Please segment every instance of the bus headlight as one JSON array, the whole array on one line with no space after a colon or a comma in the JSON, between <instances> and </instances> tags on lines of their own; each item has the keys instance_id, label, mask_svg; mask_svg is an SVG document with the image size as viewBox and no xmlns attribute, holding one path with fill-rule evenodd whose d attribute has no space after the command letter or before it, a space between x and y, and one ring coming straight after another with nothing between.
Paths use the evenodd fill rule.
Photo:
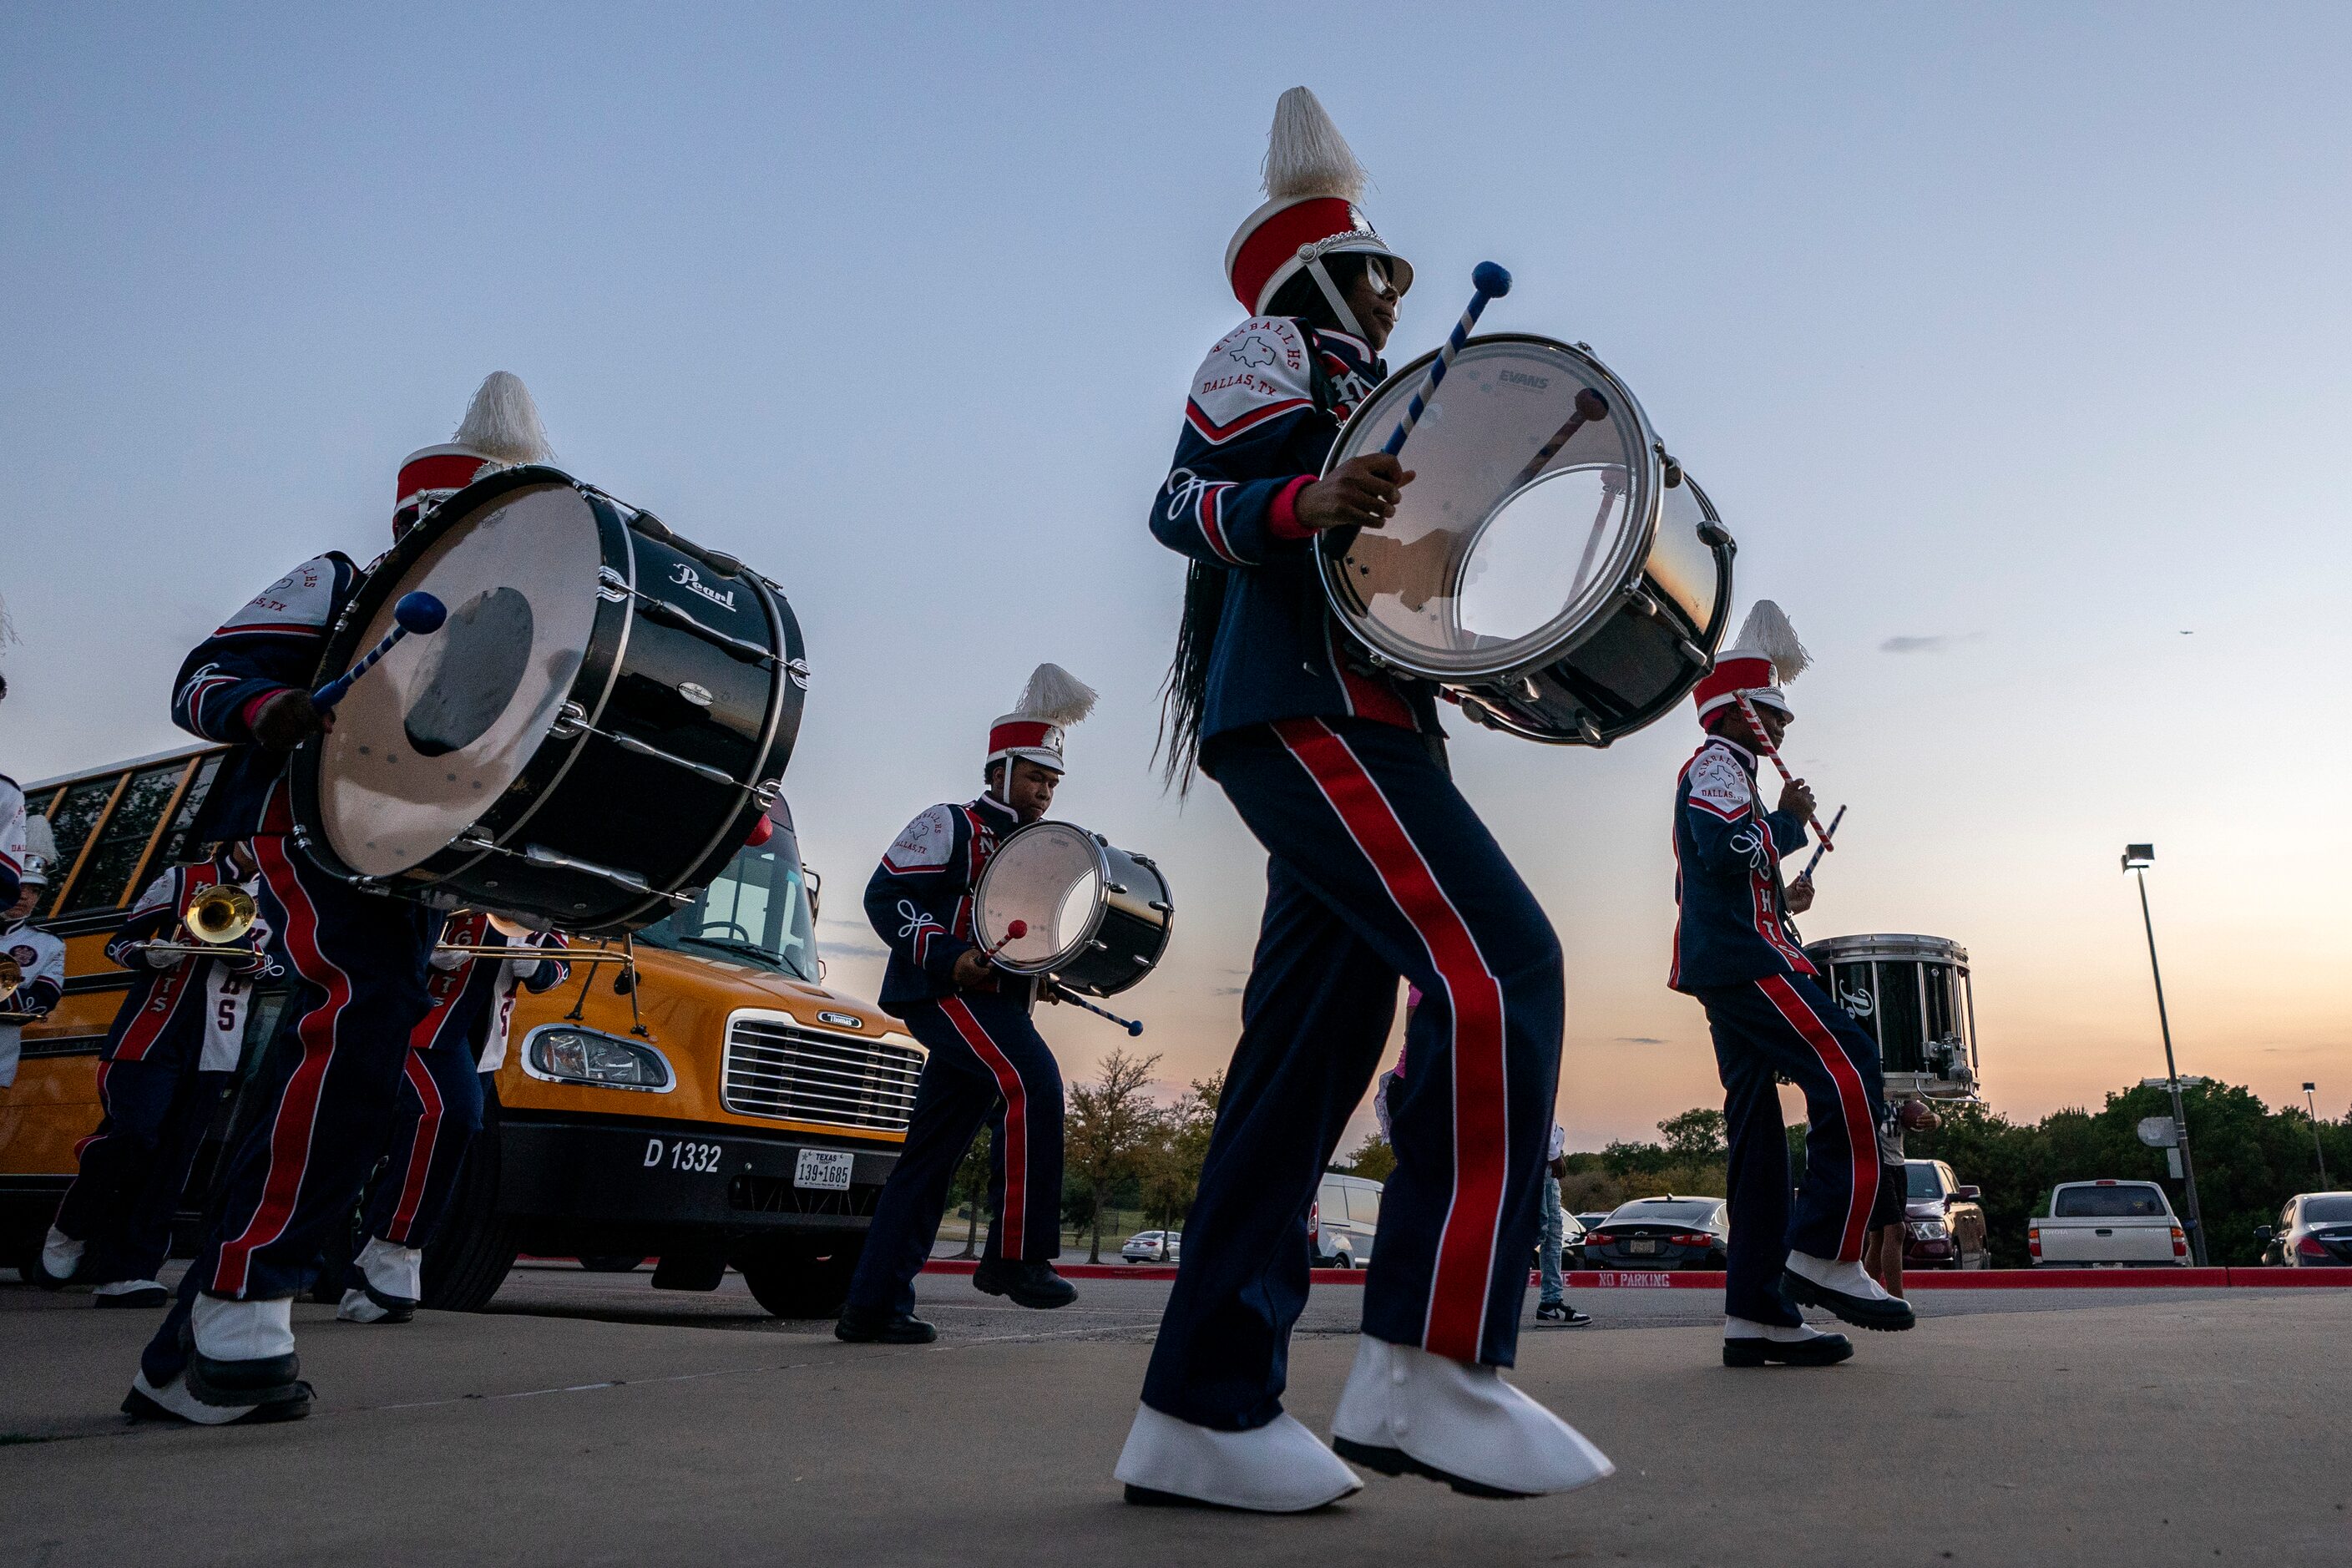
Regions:
<instances>
[{"instance_id":1,"label":"bus headlight","mask_svg":"<svg viewBox=\"0 0 2352 1568\"><path fill-rule=\"evenodd\" d=\"M676 1077L665 1057L652 1046L569 1025L550 1025L532 1030L524 1050L524 1065L530 1075L546 1080L665 1093L675 1086Z\"/></svg>"}]
</instances>

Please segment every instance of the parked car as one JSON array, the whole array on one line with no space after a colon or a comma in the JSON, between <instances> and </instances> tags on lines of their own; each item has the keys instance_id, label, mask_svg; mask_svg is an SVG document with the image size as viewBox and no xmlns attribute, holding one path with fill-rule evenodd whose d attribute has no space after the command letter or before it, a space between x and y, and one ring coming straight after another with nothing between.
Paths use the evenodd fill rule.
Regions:
<instances>
[{"instance_id":1,"label":"parked car","mask_svg":"<svg viewBox=\"0 0 2352 1568\"><path fill-rule=\"evenodd\" d=\"M2029 1220L2028 1252L2033 1267L2140 1267L2187 1266L2189 1255L2185 1235L2162 1188L2153 1182L2105 1179L2058 1184L2052 1193L2049 1215Z\"/></svg>"},{"instance_id":2,"label":"parked car","mask_svg":"<svg viewBox=\"0 0 2352 1568\"><path fill-rule=\"evenodd\" d=\"M1940 1161L1915 1159L1906 1161L1906 1208L1904 1266L1906 1269L1979 1269L1990 1267L1987 1226L1978 1186L1959 1184L1949 1165Z\"/></svg>"},{"instance_id":3,"label":"parked car","mask_svg":"<svg viewBox=\"0 0 2352 1568\"><path fill-rule=\"evenodd\" d=\"M1562 1211L1561 1268L1576 1269L1591 1267L1583 1259L1583 1243L1587 1230L1577 1214ZM1531 1256L1531 1268L1540 1269L1543 1241L1539 1229Z\"/></svg>"},{"instance_id":4,"label":"parked car","mask_svg":"<svg viewBox=\"0 0 2352 1568\"><path fill-rule=\"evenodd\" d=\"M1364 1178L1333 1173L1325 1174L1308 1217L1316 1267L1350 1268L1365 1267L1371 1261L1379 1217L1382 1184Z\"/></svg>"},{"instance_id":5,"label":"parked car","mask_svg":"<svg viewBox=\"0 0 2352 1568\"><path fill-rule=\"evenodd\" d=\"M2352 1191L2295 1194L2282 1209L2277 1228L2259 1227L2256 1237L2266 1244L2263 1260L2265 1265L2294 1267L2352 1267Z\"/></svg>"},{"instance_id":6,"label":"parked car","mask_svg":"<svg viewBox=\"0 0 2352 1568\"><path fill-rule=\"evenodd\" d=\"M1586 1232L1582 1249L1587 1267L1597 1268L1667 1269L1723 1269L1726 1266L1728 1227L1727 1200L1717 1197L1666 1195L1633 1200L1617 1207L1598 1226Z\"/></svg>"},{"instance_id":7,"label":"parked car","mask_svg":"<svg viewBox=\"0 0 2352 1568\"><path fill-rule=\"evenodd\" d=\"M1126 1262L1133 1264L1153 1263L1172 1264L1181 1260L1181 1232L1149 1230L1132 1236L1121 1247L1121 1256Z\"/></svg>"}]
</instances>

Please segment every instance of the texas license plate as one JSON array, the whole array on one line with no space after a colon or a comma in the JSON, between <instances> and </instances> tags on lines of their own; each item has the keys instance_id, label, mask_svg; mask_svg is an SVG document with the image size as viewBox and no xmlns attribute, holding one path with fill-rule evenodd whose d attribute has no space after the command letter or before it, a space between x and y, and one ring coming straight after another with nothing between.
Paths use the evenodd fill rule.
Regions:
<instances>
[{"instance_id":1,"label":"texas license plate","mask_svg":"<svg viewBox=\"0 0 2352 1568\"><path fill-rule=\"evenodd\" d=\"M798 1153L794 1179L794 1187L827 1191L847 1191L852 1184L854 1155L849 1153L803 1148Z\"/></svg>"},{"instance_id":2,"label":"texas license plate","mask_svg":"<svg viewBox=\"0 0 2352 1568\"><path fill-rule=\"evenodd\" d=\"M1660 1244L1654 1239L1633 1239L1627 1243L1626 1250L1632 1255L1656 1255L1660 1249Z\"/></svg>"}]
</instances>

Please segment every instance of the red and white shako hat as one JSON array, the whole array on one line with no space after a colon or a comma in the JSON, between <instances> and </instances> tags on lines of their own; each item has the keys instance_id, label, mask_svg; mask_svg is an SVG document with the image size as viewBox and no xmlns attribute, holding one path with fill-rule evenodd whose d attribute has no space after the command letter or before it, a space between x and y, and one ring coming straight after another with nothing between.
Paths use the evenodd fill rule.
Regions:
<instances>
[{"instance_id":1,"label":"red and white shako hat","mask_svg":"<svg viewBox=\"0 0 2352 1568\"><path fill-rule=\"evenodd\" d=\"M492 372L480 385L451 442L419 449L403 461L398 473L394 529L395 538L415 521L422 510L495 468L550 461L553 456L530 393L520 379L509 372Z\"/></svg>"},{"instance_id":2,"label":"red and white shako hat","mask_svg":"<svg viewBox=\"0 0 2352 1568\"><path fill-rule=\"evenodd\" d=\"M1225 269L1237 300L1253 316L1264 314L1277 291L1302 269L1311 269L1344 322L1352 319L1320 262L1326 255L1369 254L1385 258L1399 293L1411 286L1412 267L1386 245L1358 206L1367 176L1336 126L1311 90L1301 85L1285 91L1278 100L1262 171L1267 200L1237 228L1226 250Z\"/></svg>"},{"instance_id":3,"label":"red and white shako hat","mask_svg":"<svg viewBox=\"0 0 2352 1568\"><path fill-rule=\"evenodd\" d=\"M1097 693L1057 665L1045 662L1033 672L1013 711L998 718L991 726L986 763L1019 758L1060 773L1064 772L1064 729L1084 719L1096 705Z\"/></svg>"},{"instance_id":4,"label":"red and white shako hat","mask_svg":"<svg viewBox=\"0 0 2352 1568\"><path fill-rule=\"evenodd\" d=\"M1786 715L1794 712L1782 691L1782 683L1793 681L1812 660L1782 610L1771 600L1759 600L1753 605L1732 647L1717 656L1710 671L1693 690L1702 725L1712 712L1745 696L1750 702L1771 706Z\"/></svg>"}]
</instances>

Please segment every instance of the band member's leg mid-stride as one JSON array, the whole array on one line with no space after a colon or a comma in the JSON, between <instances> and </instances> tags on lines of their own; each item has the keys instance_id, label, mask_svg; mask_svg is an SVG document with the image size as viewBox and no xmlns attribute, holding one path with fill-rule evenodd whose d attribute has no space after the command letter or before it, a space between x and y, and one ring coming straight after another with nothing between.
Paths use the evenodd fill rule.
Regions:
<instances>
[{"instance_id":1,"label":"band member's leg mid-stride","mask_svg":"<svg viewBox=\"0 0 2352 1568\"><path fill-rule=\"evenodd\" d=\"M1767 812L1756 786L1759 756L1775 749L1792 714L1780 684L1804 668L1808 659L1780 612L1767 600L1755 606L1738 640L1694 690L1706 739L1678 778L1675 824L1679 910L1671 986L1696 996L1706 1012L1726 1092L1731 1236L1727 1251L1726 1364L1831 1364L1853 1354L1849 1341L1808 1326L1797 1308L1816 1305L1861 1328L1908 1330L1913 1310L1869 1278L1860 1262L1879 1177L1876 1125L1884 1112L1881 1067L1874 1043L1822 986L1788 920L1812 901L1809 880L1783 888L1778 861L1804 845L1813 798L1801 780L1785 785L1777 809ZM1776 1079L1785 1077L1805 1094L1809 1121L1804 1183L1790 1211L1789 1159Z\"/></svg>"},{"instance_id":2,"label":"band member's leg mid-stride","mask_svg":"<svg viewBox=\"0 0 2352 1568\"><path fill-rule=\"evenodd\" d=\"M974 942L974 891L1003 838L1044 816L1064 772L1064 730L1091 710L1096 695L1054 665L1035 670L1016 709L992 725L982 796L963 805L934 805L909 823L884 856L865 893L868 920L891 950L880 1000L928 1048L905 1144L883 1188L835 1333L842 1341L922 1344L937 1338L934 1326L913 1316L915 1278L930 1254L953 1173L982 1125L992 1122L990 1233L972 1281L977 1289L1037 1310L1066 1306L1076 1292L1050 1265L1060 1254L1064 1095L1059 1068L1030 1016L1040 985L992 965Z\"/></svg>"},{"instance_id":3,"label":"band member's leg mid-stride","mask_svg":"<svg viewBox=\"0 0 2352 1568\"><path fill-rule=\"evenodd\" d=\"M1611 1473L1607 1458L1497 1373L1513 1362L1557 1081L1564 994L1559 948L1543 911L1446 773L1431 687L1357 666L1332 630L1311 565L1317 534L1336 525L1381 526L1411 477L1392 457L1366 457L1317 479L1341 422L1386 372L1378 358L1412 275L1356 208L1363 174L1311 93L1295 88L1279 104L1267 166L1268 200L1228 247L1228 277L1250 318L1214 346L1194 382L1173 469L1152 510L1154 534L1192 561L1169 706L1172 772L1199 761L1268 852L1268 894L1237 1045L1137 1418L1116 1470L1130 1500L1297 1512L1336 1501L1362 1484L1347 1464L1282 1408L1288 1338L1309 1283L1308 1210L1325 1167L1379 1065L1401 974L1419 987L1402 1081L1387 1098L1398 1164L1384 1191L1380 1247L1367 1279L1363 1339L1332 1427L1339 1450L1383 1473L1425 1473L1482 1496L1564 1491Z\"/></svg>"}]
</instances>

